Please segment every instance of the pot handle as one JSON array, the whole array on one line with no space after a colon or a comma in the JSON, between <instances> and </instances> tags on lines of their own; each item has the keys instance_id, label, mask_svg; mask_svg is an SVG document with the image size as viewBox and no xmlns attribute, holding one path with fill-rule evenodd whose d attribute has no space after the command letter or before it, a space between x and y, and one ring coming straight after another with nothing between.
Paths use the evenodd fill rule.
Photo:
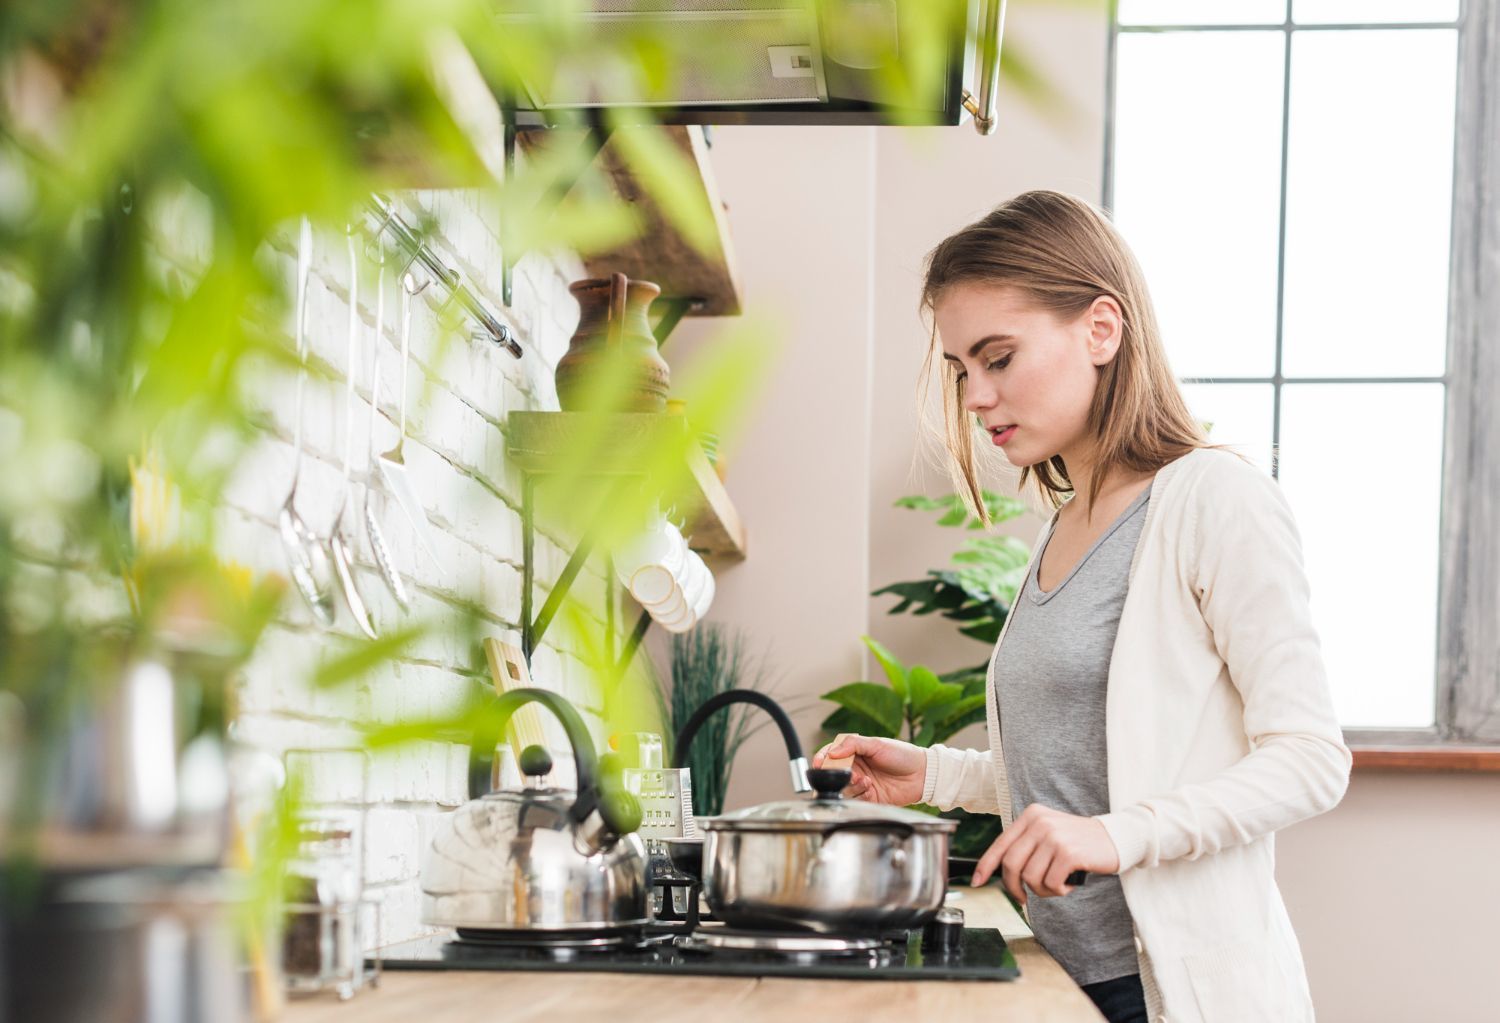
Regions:
<instances>
[{"instance_id":1,"label":"pot handle","mask_svg":"<svg viewBox=\"0 0 1500 1023\"><path fill-rule=\"evenodd\" d=\"M848 831L882 832L904 839L909 838L917 832L913 825L897 821L867 820L852 821L831 823L823 830L825 835Z\"/></svg>"}]
</instances>

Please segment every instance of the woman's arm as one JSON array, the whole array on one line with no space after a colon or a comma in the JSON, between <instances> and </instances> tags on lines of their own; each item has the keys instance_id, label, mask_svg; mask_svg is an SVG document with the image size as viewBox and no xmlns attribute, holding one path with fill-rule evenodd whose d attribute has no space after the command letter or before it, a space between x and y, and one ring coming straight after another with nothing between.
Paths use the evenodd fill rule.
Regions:
<instances>
[{"instance_id":1,"label":"woman's arm","mask_svg":"<svg viewBox=\"0 0 1500 1023\"><path fill-rule=\"evenodd\" d=\"M967 750L935 745L926 750L927 763L922 802L944 810L960 807L971 812L1010 815L1009 788L1003 764L988 750Z\"/></svg>"},{"instance_id":2,"label":"woman's arm","mask_svg":"<svg viewBox=\"0 0 1500 1023\"><path fill-rule=\"evenodd\" d=\"M1198 481L1198 496L1191 526L1192 580L1200 608L1243 704L1243 722L1252 751L1218 775L1099 817L1119 851L1121 871L1180 858L1194 858L1252 840L1328 810L1339 802L1347 786L1351 758L1335 713L1311 613L1300 539L1291 510L1279 487L1258 469L1229 461Z\"/></svg>"}]
</instances>

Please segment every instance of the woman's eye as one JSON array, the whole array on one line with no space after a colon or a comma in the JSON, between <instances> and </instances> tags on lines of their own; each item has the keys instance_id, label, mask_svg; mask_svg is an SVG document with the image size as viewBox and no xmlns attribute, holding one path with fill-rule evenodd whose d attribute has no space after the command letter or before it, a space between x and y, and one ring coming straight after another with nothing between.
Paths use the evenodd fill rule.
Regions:
<instances>
[{"instance_id":1,"label":"woman's eye","mask_svg":"<svg viewBox=\"0 0 1500 1023\"><path fill-rule=\"evenodd\" d=\"M986 368L990 371L994 371L1005 368L1011 362L1011 356L1009 355L988 364Z\"/></svg>"}]
</instances>

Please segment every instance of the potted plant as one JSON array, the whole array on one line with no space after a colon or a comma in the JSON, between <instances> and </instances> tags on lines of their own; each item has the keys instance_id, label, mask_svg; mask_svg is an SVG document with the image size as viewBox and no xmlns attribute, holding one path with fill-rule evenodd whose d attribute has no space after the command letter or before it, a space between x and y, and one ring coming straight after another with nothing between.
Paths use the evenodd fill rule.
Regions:
<instances>
[{"instance_id":1,"label":"potted plant","mask_svg":"<svg viewBox=\"0 0 1500 1023\"><path fill-rule=\"evenodd\" d=\"M862 639L882 668L887 683L855 680L824 694L823 698L839 705L821 724L830 733L850 732L881 737L899 738L925 748L945 741L968 726L985 721L986 662L939 675L925 665L906 665L876 640L866 635ZM998 637L1021 582L1029 556L1027 545L1012 536L967 538L951 558L957 567L929 570L925 579L890 584L873 592L872 596L893 595L900 599L888 613L938 614L957 623L960 634L992 646ZM961 822L952 842L953 856L976 857L1000 834L999 817L952 809L942 815ZM898 507L939 512L938 525L978 531L983 526L956 495L940 498L909 496L896 501ZM1017 500L985 491L982 495L993 523L1018 517L1026 508Z\"/></svg>"}]
</instances>

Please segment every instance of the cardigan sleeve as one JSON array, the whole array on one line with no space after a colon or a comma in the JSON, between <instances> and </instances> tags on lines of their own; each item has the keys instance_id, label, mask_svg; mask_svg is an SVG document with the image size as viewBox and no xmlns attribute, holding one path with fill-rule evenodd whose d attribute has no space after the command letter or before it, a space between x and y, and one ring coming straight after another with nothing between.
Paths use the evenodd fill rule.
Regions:
<instances>
[{"instance_id":1,"label":"cardigan sleeve","mask_svg":"<svg viewBox=\"0 0 1500 1023\"><path fill-rule=\"evenodd\" d=\"M1099 817L1120 854L1121 871L1180 858L1194 859L1232 845L1243 844L1333 808L1346 790L1351 760L1338 723L1311 614L1300 537L1288 502L1277 485L1257 468L1227 458L1197 483L1188 540L1190 580L1201 611L1243 704L1243 724L1251 752L1218 774Z\"/></svg>"},{"instance_id":2,"label":"cardigan sleeve","mask_svg":"<svg viewBox=\"0 0 1500 1023\"><path fill-rule=\"evenodd\" d=\"M1003 790L1008 803L1008 786L1005 781L1003 764L990 749L980 750L958 749L938 744L928 748L926 752L927 761L922 802L942 810L949 810L958 807L977 813L1001 813L1003 817L1009 815L1010 808L1007 804L1002 811L999 795Z\"/></svg>"}]
</instances>

